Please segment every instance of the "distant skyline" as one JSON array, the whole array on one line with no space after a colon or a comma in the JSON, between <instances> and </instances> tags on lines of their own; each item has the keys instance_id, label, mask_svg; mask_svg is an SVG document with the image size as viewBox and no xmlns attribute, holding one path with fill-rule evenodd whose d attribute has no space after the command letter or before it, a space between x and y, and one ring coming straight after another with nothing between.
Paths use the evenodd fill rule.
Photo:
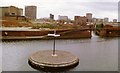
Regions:
<instances>
[{"instance_id":1,"label":"distant skyline","mask_svg":"<svg viewBox=\"0 0 120 73\"><path fill-rule=\"evenodd\" d=\"M81 16L85 16L87 12L88 13L92 13L93 15L93 19L94 17L99 18L101 18L108 17L111 22L113 18L114 19L118 19L118 1L120 0L83 0L85 1L79 0L48 0L50 1L46 0L0 0L0 7L5 6L12 6L10 5L15 6L20 8L24 8L22 9L25 10L25 6L28 6L33 5L37 6L37 18L45 18L49 17L50 12L51 13L55 15L55 19L58 19L58 15L68 16L70 19L74 19L75 14L76 15Z\"/></svg>"}]
</instances>

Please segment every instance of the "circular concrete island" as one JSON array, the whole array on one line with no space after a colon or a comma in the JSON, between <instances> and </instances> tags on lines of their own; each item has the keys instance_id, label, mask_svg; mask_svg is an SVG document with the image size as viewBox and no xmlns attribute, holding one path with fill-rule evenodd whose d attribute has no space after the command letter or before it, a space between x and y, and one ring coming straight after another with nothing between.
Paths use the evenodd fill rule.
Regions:
<instances>
[{"instance_id":1,"label":"circular concrete island","mask_svg":"<svg viewBox=\"0 0 120 73\"><path fill-rule=\"evenodd\" d=\"M29 65L33 68L41 71L50 71L48 72L53 71L65 71L71 69L75 67L79 64L79 59L74 55L69 52L66 51L56 50L56 53L53 55L52 53L54 52L51 50L42 50L44 51L39 51L31 55L28 60Z\"/></svg>"}]
</instances>

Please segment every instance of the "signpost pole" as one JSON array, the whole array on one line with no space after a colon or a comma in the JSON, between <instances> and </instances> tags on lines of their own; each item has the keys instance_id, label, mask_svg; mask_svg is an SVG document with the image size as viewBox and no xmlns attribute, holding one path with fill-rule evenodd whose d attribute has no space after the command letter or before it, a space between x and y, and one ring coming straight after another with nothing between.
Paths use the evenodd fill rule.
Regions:
<instances>
[{"instance_id":1,"label":"signpost pole","mask_svg":"<svg viewBox=\"0 0 120 73\"><path fill-rule=\"evenodd\" d=\"M53 44L52 56L57 56L56 53L56 48L55 41L56 37L59 37L61 35L56 35L56 30L54 30L54 34L48 34L48 36L53 36L54 40L52 41L54 41Z\"/></svg>"},{"instance_id":2,"label":"signpost pole","mask_svg":"<svg viewBox=\"0 0 120 73\"><path fill-rule=\"evenodd\" d=\"M55 49L56 51L55 46L55 38L54 36L54 40L53 49L53 55L55 55Z\"/></svg>"}]
</instances>

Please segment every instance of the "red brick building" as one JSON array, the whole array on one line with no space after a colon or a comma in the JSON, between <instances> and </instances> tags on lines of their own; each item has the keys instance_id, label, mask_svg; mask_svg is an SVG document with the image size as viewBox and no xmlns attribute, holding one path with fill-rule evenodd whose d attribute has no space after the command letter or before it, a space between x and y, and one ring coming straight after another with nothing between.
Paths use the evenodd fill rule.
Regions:
<instances>
[{"instance_id":1,"label":"red brick building","mask_svg":"<svg viewBox=\"0 0 120 73\"><path fill-rule=\"evenodd\" d=\"M83 17L81 16L75 16L74 18L75 24L79 25L84 26L86 25L87 19L84 15Z\"/></svg>"}]
</instances>

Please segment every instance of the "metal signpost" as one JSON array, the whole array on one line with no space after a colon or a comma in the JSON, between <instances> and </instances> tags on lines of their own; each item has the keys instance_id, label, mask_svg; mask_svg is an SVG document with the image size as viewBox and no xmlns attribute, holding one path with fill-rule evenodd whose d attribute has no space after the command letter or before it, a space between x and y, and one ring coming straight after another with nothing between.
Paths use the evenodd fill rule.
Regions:
<instances>
[{"instance_id":1,"label":"metal signpost","mask_svg":"<svg viewBox=\"0 0 120 73\"><path fill-rule=\"evenodd\" d=\"M56 35L56 30L54 30L54 34L48 34L48 36L53 36L54 37L53 50L52 56L57 56L55 52L56 51L55 46L55 38L61 36L59 35L60 34Z\"/></svg>"}]
</instances>

